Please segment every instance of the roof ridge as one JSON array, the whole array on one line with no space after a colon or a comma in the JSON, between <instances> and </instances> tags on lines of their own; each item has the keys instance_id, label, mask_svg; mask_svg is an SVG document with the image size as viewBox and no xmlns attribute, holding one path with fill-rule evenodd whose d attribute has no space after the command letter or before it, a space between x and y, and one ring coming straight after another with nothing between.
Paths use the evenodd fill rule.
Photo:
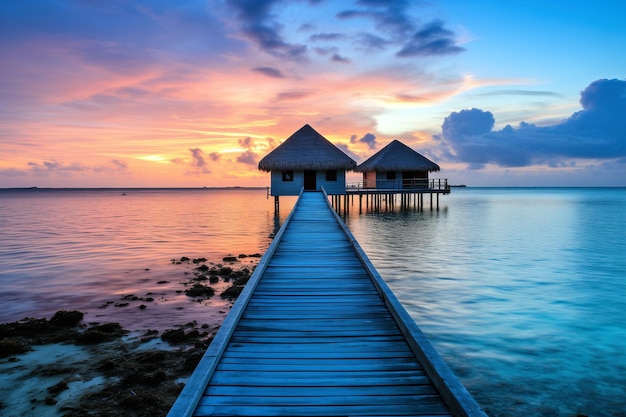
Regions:
<instances>
[{"instance_id":1,"label":"roof ridge","mask_svg":"<svg viewBox=\"0 0 626 417\"><path fill-rule=\"evenodd\" d=\"M308 124L305 124L263 158L259 163L258 168L265 171L293 169L296 170L313 169L344 169L351 170L356 167L357 163L339 148L327 139Z\"/></svg>"},{"instance_id":2,"label":"roof ridge","mask_svg":"<svg viewBox=\"0 0 626 417\"><path fill-rule=\"evenodd\" d=\"M397 171L439 171L440 167L435 163L399 140L395 139L358 166L355 170L360 172L377 170L382 171L392 170Z\"/></svg>"}]
</instances>

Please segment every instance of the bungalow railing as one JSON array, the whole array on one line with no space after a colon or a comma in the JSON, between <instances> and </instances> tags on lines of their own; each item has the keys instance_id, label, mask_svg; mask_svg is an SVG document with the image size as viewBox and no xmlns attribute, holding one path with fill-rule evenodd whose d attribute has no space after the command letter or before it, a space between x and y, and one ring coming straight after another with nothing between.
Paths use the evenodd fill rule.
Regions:
<instances>
[{"instance_id":1,"label":"bungalow railing","mask_svg":"<svg viewBox=\"0 0 626 417\"><path fill-rule=\"evenodd\" d=\"M449 191L450 187L446 178L435 178L431 179L419 178L414 178L412 179L380 180L372 181L361 181L352 183L348 183L346 187L348 191L374 190L389 191L424 190L434 190Z\"/></svg>"}]
</instances>

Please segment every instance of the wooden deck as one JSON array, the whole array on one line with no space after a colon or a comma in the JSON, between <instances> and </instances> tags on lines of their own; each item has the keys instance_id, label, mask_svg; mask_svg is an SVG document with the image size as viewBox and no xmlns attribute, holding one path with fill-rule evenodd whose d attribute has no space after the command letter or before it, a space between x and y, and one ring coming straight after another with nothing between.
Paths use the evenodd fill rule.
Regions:
<instances>
[{"instance_id":1,"label":"wooden deck","mask_svg":"<svg viewBox=\"0 0 626 417\"><path fill-rule=\"evenodd\" d=\"M195 371L169 413L169 417L194 416L338 416L359 415L446 416L485 416L481 409L440 358L379 276L353 237L329 205L326 196L318 191L302 194Z\"/></svg>"}]
</instances>

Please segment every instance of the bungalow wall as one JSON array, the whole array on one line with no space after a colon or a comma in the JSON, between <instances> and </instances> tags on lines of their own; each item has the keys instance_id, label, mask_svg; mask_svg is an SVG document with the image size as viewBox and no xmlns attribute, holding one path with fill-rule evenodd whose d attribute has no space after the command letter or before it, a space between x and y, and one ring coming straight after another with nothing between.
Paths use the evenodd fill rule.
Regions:
<instances>
[{"instance_id":1,"label":"bungalow wall","mask_svg":"<svg viewBox=\"0 0 626 417\"><path fill-rule=\"evenodd\" d=\"M300 191L305 185L305 171L289 171L273 170L271 173L271 196L295 196L299 195ZM345 170L319 170L314 171L315 185L314 189L319 191L323 186L328 194L345 194L346 186L346 174ZM335 171L334 175L329 171Z\"/></svg>"},{"instance_id":2,"label":"bungalow wall","mask_svg":"<svg viewBox=\"0 0 626 417\"><path fill-rule=\"evenodd\" d=\"M366 171L368 172L363 172L363 188L368 189L374 189L377 187L376 184L377 175L376 171Z\"/></svg>"},{"instance_id":3,"label":"bungalow wall","mask_svg":"<svg viewBox=\"0 0 626 417\"><path fill-rule=\"evenodd\" d=\"M428 171L368 171L363 173L363 188L370 189L400 189L423 188L428 188Z\"/></svg>"}]
</instances>

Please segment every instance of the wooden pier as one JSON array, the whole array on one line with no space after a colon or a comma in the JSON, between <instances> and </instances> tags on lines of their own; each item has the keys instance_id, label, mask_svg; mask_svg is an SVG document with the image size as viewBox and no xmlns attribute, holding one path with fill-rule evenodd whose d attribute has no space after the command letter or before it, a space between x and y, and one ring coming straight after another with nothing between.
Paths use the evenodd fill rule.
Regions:
<instances>
[{"instance_id":1,"label":"wooden pier","mask_svg":"<svg viewBox=\"0 0 626 417\"><path fill-rule=\"evenodd\" d=\"M439 196L450 194L450 186L446 178L431 179L395 180L384 180L372 182L369 187L364 187L364 182L359 182L348 184L343 194L330 195L330 202L337 212L347 214L355 203L354 199L358 196L358 203L359 213L368 212L382 212L399 210L404 211L424 211L426 206L425 196L430 200L428 206L430 210L439 210Z\"/></svg>"},{"instance_id":2,"label":"wooden pier","mask_svg":"<svg viewBox=\"0 0 626 417\"><path fill-rule=\"evenodd\" d=\"M208 416L345 416L351 415L446 416L487 416L439 356L384 282L322 192L306 192L301 195L196 369L170 411L167 417Z\"/></svg>"}]
</instances>

